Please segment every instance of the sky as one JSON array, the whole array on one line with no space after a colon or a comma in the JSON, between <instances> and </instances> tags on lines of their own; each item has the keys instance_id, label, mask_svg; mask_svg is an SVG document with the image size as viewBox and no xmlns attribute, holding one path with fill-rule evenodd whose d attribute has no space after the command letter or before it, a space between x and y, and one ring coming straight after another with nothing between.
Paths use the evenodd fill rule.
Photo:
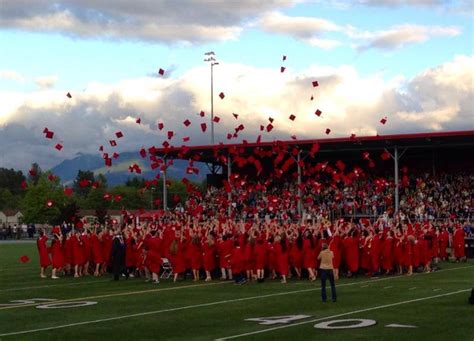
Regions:
<instances>
[{"instance_id":1,"label":"sky","mask_svg":"<svg viewBox=\"0 0 474 341\"><path fill-rule=\"evenodd\" d=\"M101 144L108 153L138 150L167 141L174 146L210 144L210 129L202 133L201 122L210 127L210 65L204 61L204 53L213 51L219 64L214 66L214 112L221 120L215 124L215 142L232 143L256 140L260 134L262 141L335 137L460 130L474 130L474 51L473 3L468 0L330 0L326 1L192 0L117 0L112 2L104 0L0 0L0 166L25 170L34 162L47 169L80 153L99 154ZM267 126L272 117L274 130L261 132L260 125ZM245 128L236 137L228 138L241 123ZM54 132L53 140L45 138L44 127ZM174 131L173 139L167 140L167 131ZM165 124L163 131L157 128L159 121ZM120 130L125 137L118 139L115 135ZM108 142L114 139L118 142L115 148ZM323 113L319 117L314 114L318 108ZM63 147L60 151L54 148L59 142ZM182 123L187 119L192 123L187 127ZM165 72L163 76L157 72L161 67ZM320 86L311 86L315 79Z\"/></svg>"}]
</instances>

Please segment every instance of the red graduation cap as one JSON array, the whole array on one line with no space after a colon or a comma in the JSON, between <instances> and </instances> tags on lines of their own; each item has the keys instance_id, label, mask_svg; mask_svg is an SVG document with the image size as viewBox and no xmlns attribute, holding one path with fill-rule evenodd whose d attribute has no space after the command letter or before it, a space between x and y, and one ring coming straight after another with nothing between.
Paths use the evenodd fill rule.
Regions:
<instances>
[{"instance_id":1,"label":"red graduation cap","mask_svg":"<svg viewBox=\"0 0 474 341\"><path fill-rule=\"evenodd\" d=\"M118 138L122 138L123 137L123 133L120 131L119 131L115 133L116 137Z\"/></svg>"},{"instance_id":2,"label":"red graduation cap","mask_svg":"<svg viewBox=\"0 0 474 341\"><path fill-rule=\"evenodd\" d=\"M112 198L111 194L107 193L106 192L103 196L103 199L107 201L111 200Z\"/></svg>"},{"instance_id":3,"label":"red graduation cap","mask_svg":"<svg viewBox=\"0 0 474 341\"><path fill-rule=\"evenodd\" d=\"M115 140L110 140L109 142L112 147L118 146L117 145L117 144Z\"/></svg>"},{"instance_id":4,"label":"red graduation cap","mask_svg":"<svg viewBox=\"0 0 474 341\"><path fill-rule=\"evenodd\" d=\"M49 208L53 206L54 204L53 200L50 199L46 201L46 206Z\"/></svg>"},{"instance_id":5,"label":"red graduation cap","mask_svg":"<svg viewBox=\"0 0 474 341\"><path fill-rule=\"evenodd\" d=\"M287 58L287 56L285 55L283 55L282 59L284 62Z\"/></svg>"},{"instance_id":6,"label":"red graduation cap","mask_svg":"<svg viewBox=\"0 0 474 341\"><path fill-rule=\"evenodd\" d=\"M83 179L79 181L79 186L82 188L88 187L90 184L90 180L84 179Z\"/></svg>"},{"instance_id":7,"label":"red graduation cap","mask_svg":"<svg viewBox=\"0 0 474 341\"><path fill-rule=\"evenodd\" d=\"M189 119L186 119L183 123L187 128L190 124L191 126L191 123Z\"/></svg>"},{"instance_id":8,"label":"red graduation cap","mask_svg":"<svg viewBox=\"0 0 474 341\"><path fill-rule=\"evenodd\" d=\"M21 184L21 188L24 189L26 189L28 186L26 181L24 179Z\"/></svg>"},{"instance_id":9,"label":"red graduation cap","mask_svg":"<svg viewBox=\"0 0 474 341\"><path fill-rule=\"evenodd\" d=\"M238 119L238 114L233 113L232 115L233 115L235 119Z\"/></svg>"},{"instance_id":10,"label":"red graduation cap","mask_svg":"<svg viewBox=\"0 0 474 341\"><path fill-rule=\"evenodd\" d=\"M159 75L163 76L165 72L165 69L164 71L161 67L158 72L159 74Z\"/></svg>"},{"instance_id":11,"label":"red graduation cap","mask_svg":"<svg viewBox=\"0 0 474 341\"><path fill-rule=\"evenodd\" d=\"M52 182L56 180L56 176L54 174L50 173L47 178L48 178L48 180Z\"/></svg>"},{"instance_id":12,"label":"red graduation cap","mask_svg":"<svg viewBox=\"0 0 474 341\"><path fill-rule=\"evenodd\" d=\"M55 147L58 151L62 150L63 146L63 145L59 143L55 145Z\"/></svg>"},{"instance_id":13,"label":"red graduation cap","mask_svg":"<svg viewBox=\"0 0 474 341\"><path fill-rule=\"evenodd\" d=\"M120 154L115 152L113 154L113 158L116 159L120 156Z\"/></svg>"},{"instance_id":14,"label":"red graduation cap","mask_svg":"<svg viewBox=\"0 0 474 341\"><path fill-rule=\"evenodd\" d=\"M143 158L145 158L147 155L147 153L145 149L143 148L142 148L139 153L141 154L139 155Z\"/></svg>"},{"instance_id":15,"label":"red graduation cap","mask_svg":"<svg viewBox=\"0 0 474 341\"><path fill-rule=\"evenodd\" d=\"M112 199L116 202L120 202L122 200L122 196L121 195L117 195Z\"/></svg>"},{"instance_id":16,"label":"red graduation cap","mask_svg":"<svg viewBox=\"0 0 474 341\"><path fill-rule=\"evenodd\" d=\"M105 148L101 145L99 148L99 151L103 151L104 149Z\"/></svg>"},{"instance_id":17,"label":"red graduation cap","mask_svg":"<svg viewBox=\"0 0 474 341\"><path fill-rule=\"evenodd\" d=\"M200 111L199 115L202 117L206 116L205 115L205 112L204 111Z\"/></svg>"},{"instance_id":18,"label":"red graduation cap","mask_svg":"<svg viewBox=\"0 0 474 341\"><path fill-rule=\"evenodd\" d=\"M364 152L362 153L363 159L368 160L370 160L370 153L366 151L367 152Z\"/></svg>"},{"instance_id":19,"label":"red graduation cap","mask_svg":"<svg viewBox=\"0 0 474 341\"><path fill-rule=\"evenodd\" d=\"M286 68L282 66L281 65L280 72L283 73L284 72Z\"/></svg>"},{"instance_id":20,"label":"red graduation cap","mask_svg":"<svg viewBox=\"0 0 474 341\"><path fill-rule=\"evenodd\" d=\"M32 167L29 171L29 175L32 177L36 176L37 174L36 170L33 168Z\"/></svg>"},{"instance_id":21,"label":"red graduation cap","mask_svg":"<svg viewBox=\"0 0 474 341\"><path fill-rule=\"evenodd\" d=\"M48 130L45 134L45 137L49 139L52 139L54 135L54 132Z\"/></svg>"},{"instance_id":22,"label":"red graduation cap","mask_svg":"<svg viewBox=\"0 0 474 341\"><path fill-rule=\"evenodd\" d=\"M207 124L205 123L201 123L201 126L200 124L202 132L205 132L207 128Z\"/></svg>"},{"instance_id":23,"label":"red graduation cap","mask_svg":"<svg viewBox=\"0 0 474 341\"><path fill-rule=\"evenodd\" d=\"M46 126L43 131L43 134L46 134L49 130Z\"/></svg>"},{"instance_id":24,"label":"red graduation cap","mask_svg":"<svg viewBox=\"0 0 474 341\"><path fill-rule=\"evenodd\" d=\"M266 128L267 132L269 132L273 129L273 125L271 123L269 124L268 124Z\"/></svg>"},{"instance_id":25,"label":"red graduation cap","mask_svg":"<svg viewBox=\"0 0 474 341\"><path fill-rule=\"evenodd\" d=\"M274 119L271 117L270 117L267 119L271 122L269 123L273 123Z\"/></svg>"},{"instance_id":26,"label":"red graduation cap","mask_svg":"<svg viewBox=\"0 0 474 341\"><path fill-rule=\"evenodd\" d=\"M158 129L161 130L164 128L164 123L158 123Z\"/></svg>"},{"instance_id":27,"label":"red graduation cap","mask_svg":"<svg viewBox=\"0 0 474 341\"><path fill-rule=\"evenodd\" d=\"M310 98L311 101L315 100L314 99L313 94Z\"/></svg>"},{"instance_id":28,"label":"red graduation cap","mask_svg":"<svg viewBox=\"0 0 474 341\"><path fill-rule=\"evenodd\" d=\"M391 158L391 154L386 150L381 154L381 158L384 162L385 161Z\"/></svg>"},{"instance_id":29,"label":"red graduation cap","mask_svg":"<svg viewBox=\"0 0 474 341\"><path fill-rule=\"evenodd\" d=\"M297 136L295 135L291 135L291 137L293 140L297 140Z\"/></svg>"},{"instance_id":30,"label":"red graduation cap","mask_svg":"<svg viewBox=\"0 0 474 341\"><path fill-rule=\"evenodd\" d=\"M141 118L137 118L136 121L137 124L140 124L141 122Z\"/></svg>"},{"instance_id":31,"label":"red graduation cap","mask_svg":"<svg viewBox=\"0 0 474 341\"><path fill-rule=\"evenodd\" d=\"M331 130L332 129L327 128L325 132L326 134L330 134Z\"/></svg>"},{"instance_id":32,"label":"red graduation cap","mask_svg":"<svg viewBox=\"0 0 474 341\"><path fill-rule=\"evenodd\" d=\"M67 196L69 196L73 194L73 189L68 187L65 187L64 190L64 194Z\"/></svg>"},{"instance_id":33,"label":"red graduation cap","mask_svg":"<svg viewBox=\"0 0 474 341\"><path fill-rule=\"evenodd\" d=\"M387 121L387 117L385 117L381 119L380 122L380 123L384 125Z\"/></svg>"},{"instance_id":34,"label":"red graduation cap","mask_svg":"<svg viewBox=\"0 0 474 341\"><path fill-rule=\"evenodd\" d=\"M30 260L28 256L26 255L24 255L19 258L19 259L21 263L28 263Z\"/></svg>"},{"instance_id":35,"label":"red graduation cap","mask_svg":"<svg viewBox=\"0 0 474 341\"><path fill-rule=\"evenodd\" d=\"M228 140L232 139L232 136L234 136L230 133L227 134L227 138Z\"/></svg>"},{"instance_id":36,"label":"red graduation cap","mask_svg":"<svg viewBox=\"0 0 474 341\"><path fill-rule=\"evenodd\" d=\"M222 91L219 95L220 98L223 99L224 99L225 95Z\"/></svg>"},{"instance_id":37,"label":"red graduation cap","mask_svg":"<svg viewBox=\"0 0 474 341\"><path fill-rule=\"evenodd\" d=\"M260 131L263 131L265 128L263 125L260 125Z\"/></svg>"},{"instance_id":38,"label":"red graduation cap","mask_svg":"<svg viewBox=\"0 0 474 341\"><path fill-rule=\"evenodd\" d=\"M66 96L69 98L72 98L72 96L69 91Z\"/></svg>"},{"instance_id":39,"label":"red graduation cap","mask_svg":"<svg viewBox=\"0 0 474 341\"><path fill-rule=\"evenodd\" d=\"M183 137L183 142L187 142L191 139L190 138L188 135L187 137Z\"/></svg>"},{"instance_id":40,"label":"red graduation cap","mask_svg":"<svg viewBox=\"0 0 474 341\"><path fill-rule=\"evenodd\" d=\"M314 87L320 86L319 85L318 81L313 81L312 84L313 88Z\"/></svg>"},{"instance_id":41,"label":"red graduation cap","mask_svg":"<svg viewBox=\"0 0 474 341\"><path fill-rule=\"evenodd\" d=\"M289 119L293 121L295 120L296 116L292 114L292 115L289 116Z\"/></svg>"},{"instance_id":42,"label":"red graduation cap","mask_svg":"<svg viewBox=\"0 0 474 341\"><path fill-rule=\"evenodd\" d=\"M322 112L318 109L315 111L315 115L319 117L321 116Z\"/></svg>"},{"instance_id":43,"label":"red graduation cap","mask_svg":"<svg viewBox=\"0 0 474 341\"><path fill-rule=\"evenodd\" d=\"M105 164L107 167L111 167L112 165L112 159L110 158L105 158Z\"/></svg>"},{"instance_id":44,"label":"red graduation cap","mask_svg":"<svg viewBox=\"0 0 474 341\"><path fill-rule=\"evenodd\" d=\"M218 116L214 116L213 120L216 124L217 123L221 120L220 119Z\"/></svg>"},{"instance_id":45,"label":"red graduation cap","mask_svg":"<svg viewBox=\"0 0 474 341\"><path fill-rule=\"evenodd\" d=\"M167 136L169 140L173 138L174 134L174 132L172 131L168 131L167 134Z\"/></svg>"}]
</instances>

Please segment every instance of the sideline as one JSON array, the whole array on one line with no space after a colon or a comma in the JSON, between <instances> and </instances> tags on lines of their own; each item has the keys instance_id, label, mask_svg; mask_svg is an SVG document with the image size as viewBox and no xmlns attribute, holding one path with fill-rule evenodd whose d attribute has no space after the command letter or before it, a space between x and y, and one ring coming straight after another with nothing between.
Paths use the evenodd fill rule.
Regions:
<instances>
[{"instance_id":1,"label":"sideline","mask_svg":"<svg viewBox=\"0 0 474 341\"><path fill-rule=\"evenodd\" d=\"M70 302L93 299L133 295L140 294L149 293L187 288L208 286L234 283L230 281L224 282L217 282L206 284L188 285L173 287L152 289L146 290L121 292L101 295L59 300L55 303L63 303ZM358 281L347 283L337 285L339 287L380 282L380 281L393 280L399 278L408 278L404 276L397 276L393 277L387 277L364 281ZM425 273L416 273L415 277L443 272L452 271L474 267L474 266L470 265L469 266L465 266L441 270L435 272ZM313 288L283 292L275 294L270 294L271 296L276 295L289 294L319 290L321 287L314 288ZM34 303L30 304L23 304L4 307L0 307L0 311L2 310L11 309L34 306L38 305L38 303ZM265 295L262 297L266 297L269 295Z\"/></svg>"},{"instance_id":2,"label":"sideline","mask_svg":"<svg viewBox=\"0 0 474 341\"><path fill-rule=\"evenodd\" d=\"M132 314L94 320L80 322L42 328L13 332L0 334L0 337L32 333L78 326L125 319L143 316L190 309L224 304L251 300L285 295L319 290L321 287L285 292L234 299L218 301L200 304L179 307ZM406 301L389 304L345 313L314 320L302 322L290 325L265 329L254 332L226 337L218 340L224 340L228 338L233 338L260 333L276 329L322 320L362 312L414 302L466 292L472 290L471 288L453 292ZM375 280L370 280L365 282L378 282L398 278L406 278L404 277L398 277L392 278L388 277ZM364 282L352 282L339 285L338 287L356 285ZM472 267L472 266L453 268L434 272L449 271ZM88 298L77 299L61 301L55 301L55 303L60 303L80 300ZM157 289L152 291L179 289L177 288L166 288L164 289ZM219 282L211 284L222 284L231 282ZM195 285L193 286L207 286L206 285ZM151 292L149 290L142 292Z\"/></svg>"}]
</instances>

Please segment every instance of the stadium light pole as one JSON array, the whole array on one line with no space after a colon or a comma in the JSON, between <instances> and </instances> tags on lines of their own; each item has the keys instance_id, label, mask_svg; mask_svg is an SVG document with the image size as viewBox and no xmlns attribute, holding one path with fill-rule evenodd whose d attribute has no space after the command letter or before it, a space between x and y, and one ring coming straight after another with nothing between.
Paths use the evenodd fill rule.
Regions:
<instances>
[{"instance_id":1,"label":"stadium light pole","mask_svg":"<svg viewBox=\"0 0 474 341\"><path fill-rule=\"evenodd\" d=\"M396 145L394 148L394 158L393 156L394 162L394 168L395 188L395 213L398 213L399 209L399 166L398 162L399 160L398 149Z\"/></svg>"},{"instance_id":2,"label":"stadium light pole","mask_svg":"<svg viewBox=\"0 0 474 341\"><path fill-rule=\"evenodd\" d=\"M162 177L163 185L163 210L166 211L167 209L167 195L166 178L166 160L164 157L164 167L162 172L163 174L163 179Z\"/></svg>"},{"instance_id":3,"label":"stadium light pole","mask_svg":"<svg viewBox=\"0 0 474 341\"><path fill-rule=\"evenodd\" d=\"M214 145L214 124L213 103L213 68L215 65L219 65L215 58L215 54L213 51L209 51L204 54L206 58L204 60L205 62L209 62L211 67L211 144Z\"/></svg>"}]
</instances>

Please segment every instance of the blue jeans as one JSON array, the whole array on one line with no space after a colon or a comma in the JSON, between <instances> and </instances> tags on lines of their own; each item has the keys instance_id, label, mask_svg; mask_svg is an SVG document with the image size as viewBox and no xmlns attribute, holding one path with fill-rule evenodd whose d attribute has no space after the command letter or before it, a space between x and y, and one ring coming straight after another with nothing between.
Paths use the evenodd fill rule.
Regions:
<instances>
[{"instance_id":1,"label":"blue jeans","mask_svg":"<svg viewBox=\"0 0 474 341\"><path fill-rule=\"evenodd\" d=\"M326 288L326 280L329 279L331 290L332 300L336 302L336 290L335 286L333 270L320 269L321 281L321 294L322 300L324 303L327 299Z\"/></svg>"}]
</instances>

